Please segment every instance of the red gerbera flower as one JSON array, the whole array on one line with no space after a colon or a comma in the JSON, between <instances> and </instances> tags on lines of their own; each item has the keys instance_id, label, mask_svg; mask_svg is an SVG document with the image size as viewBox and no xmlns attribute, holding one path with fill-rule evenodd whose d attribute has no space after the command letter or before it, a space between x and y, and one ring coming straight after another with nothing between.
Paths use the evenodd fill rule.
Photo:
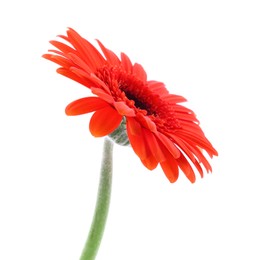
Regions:
<instances>
[{"instance_id":1,"label":"red gerbera flower","mask_svg":"<svg viewBox=\"0 0 254 260\"><path fill-rule=\"evenodd\" d=\"M203 177L203 171L201 165L209 172L212 168L203 153L205 150L211 158L218 153L205 136L193 111L178 104L187 100L181 96L170 94L162 82L147 80L147 74L139 63L132 64L128 56L122 53L120 60L116 55L97 40L102 52L101 54L90 42L83 38L73 29L69 29L66 36L58 36L67 41L68 45L58 41L50 41L59 50L49 50L52 54L46 54L42 56L60 65L57 72L89 88L94 96L82 98L69 104L66 108L66 115L79 115L94 112L91 118L89 127L92 135L96 137L107 136L117 129L123 121L126 125L127 135L131 146L142 162L148 169L153 170L159 163L170 182L175 182L178 177L180 168L191 182L195 182L195 175L193 165Z\"/></svg>"}]
</instances>

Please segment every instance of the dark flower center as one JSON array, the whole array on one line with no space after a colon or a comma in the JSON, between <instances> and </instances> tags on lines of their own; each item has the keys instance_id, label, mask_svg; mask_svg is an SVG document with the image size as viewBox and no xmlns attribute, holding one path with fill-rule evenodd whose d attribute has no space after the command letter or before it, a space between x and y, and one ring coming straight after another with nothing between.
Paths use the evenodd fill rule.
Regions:
<instances>
[{"instance_id":1,"label":"dark flower center","mask_svg":"<svg viewBox=\"0 0 254 260\"><path fill-rule=\"evenodd\" d=\"M135 107L142 110L146 110L147 112L148 108L147 104L145 104L132 93L129 93L128 90L124 90L125 88L121 86L118 87L122 90L123 90L126 96L129 100L133 100L135 104Z\"/></svg>"}]
</instances>

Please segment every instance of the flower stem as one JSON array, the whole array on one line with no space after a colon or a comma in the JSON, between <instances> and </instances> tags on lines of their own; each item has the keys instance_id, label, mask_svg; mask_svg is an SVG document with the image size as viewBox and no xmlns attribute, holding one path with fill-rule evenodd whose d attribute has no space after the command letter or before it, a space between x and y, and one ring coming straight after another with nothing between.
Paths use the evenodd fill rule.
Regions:
<instances>
[{"instance_id":1,"label":"flower stem","mask_svg":"<svg viewBox=\"0 0 254 260\"><path fill-rule=\"evenodd\" d=\"M81 255L80 260L94 260L97 254L102 238L107 218L109 208L111 191L112 181L112 162L113 142L106 137L104 141L103 154L101 168L100 180L99 185L97 196L97 200L95 209L93 219L88 236L87 240Z\"/></svg>"}]
</instances>

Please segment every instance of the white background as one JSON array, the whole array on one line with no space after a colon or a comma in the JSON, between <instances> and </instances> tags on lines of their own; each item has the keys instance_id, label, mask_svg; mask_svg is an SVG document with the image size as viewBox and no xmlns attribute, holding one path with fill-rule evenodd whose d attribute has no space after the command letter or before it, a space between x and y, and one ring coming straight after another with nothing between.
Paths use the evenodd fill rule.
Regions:
<instances>
[{"instance_id":1,"label":"white background","mask_svg":"<svg viewBox=\"0 0 254 260\"><path fill-rule=\"evenodd\" d=\"M172 1L106 0L22 1L2 1L0 5L1 46L0 63L0 125L0 260L24 259L29 260L78 260L87 235L95 204L103 139L97 139L91 136L88 129L90 115L67 117L64 113L65 106L73 100L89 95L89 91L77 83L55 73L58 66L40 57L51 47L48 41L65 32L67 27L72 27L93 43L95 38L99 39L109 48L118 54L123 51L135 62L142 63L148 74L148 78L164 82L171 93L182 95L188 99L187 106L195 111L207 136L219 152L219 157L212 160L213 172L202 179L198 176L195 184L191 184L182 174L176 184L170 184L159 167L151 172L144 167L131 149L115 146L112 201L104 238L97 259L122 260L158 259L163 260L208 259L254 259L254 236L253 211L254 203L253 136L254 38L254 12L253 1L241 0L188 1L184 0Z\"/></svg>"}]
</instances>

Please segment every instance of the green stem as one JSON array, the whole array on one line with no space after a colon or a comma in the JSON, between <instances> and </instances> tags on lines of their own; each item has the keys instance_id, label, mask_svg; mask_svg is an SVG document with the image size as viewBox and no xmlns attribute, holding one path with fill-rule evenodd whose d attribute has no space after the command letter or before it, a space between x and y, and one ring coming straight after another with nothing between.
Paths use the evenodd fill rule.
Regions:
<instances>
[{"instance_id":1,"label":"green stem","mask_svg":"<svg viewBox=\"0 0 254 260\"><path fill-rule=\"evenodd\" d=\"M112 162L113 142L106 137L104 141L103 155L101 167L101 173L96 205L93 219L88 236L87 240L81 255L80 260L94 260L97 254L102 238L107 218L109 208L111 191L112 181Z\"/></svg>"}]
</instances>

